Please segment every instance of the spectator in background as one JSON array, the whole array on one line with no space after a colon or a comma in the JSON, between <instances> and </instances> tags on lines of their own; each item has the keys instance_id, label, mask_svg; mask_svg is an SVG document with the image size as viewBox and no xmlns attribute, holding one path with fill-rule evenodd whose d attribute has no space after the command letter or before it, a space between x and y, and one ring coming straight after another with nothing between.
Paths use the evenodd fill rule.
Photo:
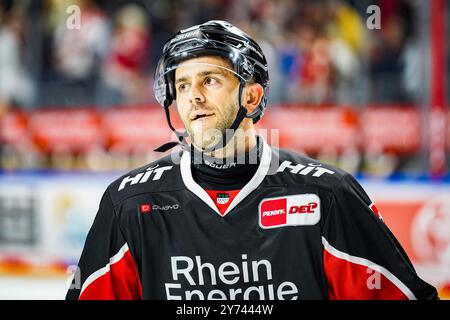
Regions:
<instances>
[{"instance_id":1,"label":"spectator in background","mask_svg":"<svg viewBox=\"0 0 450 320\"><path fill-rule=\"evenodd\" d=\"M334 81L334 70L328 47L329 47L329 42L324 26L329 16L325 10L327 8L321 3L318 4L309 2L305 2L299 9L299 14L300 18L291 17L294 37L293 38L299 50L295 65L295 80L292 84L289 90L289 98L292 102L316 105L330 102L333 97Z\"/></svg>"},{"instance_id":2,"label":"spectator in background","mask_svg":"<svg viewBox=\"0 0 450 320\"><path fill-rule=\"evenodd\" d=\"M294 32L288 32L285 36L285 41L282 42L278 49L279 60L280 68L280 74L281 82L285 84L280 90L280 100L275 102L285 102L290 100L295 93L297 82L298 82L296 70L299 68L298 64L301 63L299 58L300 56L300 49L295 40L295 36Z\"/></svg>"},{"instance_id":3,"label":"spectator in background","mask_svg":"<svg viewBox=\"0 0 450 320\"><path fill-rule=\"evenodd\" d=\"M25 14L25 8L20 5L13 5L8 12L0 5L0 119L7 110L12 107L28 107L33 103L34 93L34 87L29 74L24 66L23 57L23 52L25 43L24 38Z\"/></svg>"},{"instance_id":4,"label":"spectator in background","mask_svg":"<svg viewBox=\"0 0 450 320\"><path fill-rule=\"evenodd\" d=\"M354 103L356 99L355 94L357 82L360 76L361 66L360 58L363 36L363 25L359 14L351 7L343 1L332 0L318 3L306 2L292 7L288 11L290 15L284 28L285 42L281 46L280 56L282 63L283 76L289 80L287 99L299 103L318 105L330 103Z\"/></svg>"},{"instance_id":5,"label":"spectator in background","mask_svg":"<svg viewBox=\"0 0 450 320\"><path fill-rule=\"evenodd\" d=\"M327 11L329 18L325 23L325 27L329 41L328 49L331 61L334 67L336 79L335 80L335 88L334 103L339 104L350 103L354 105L361 101L361 97L356 94L356 89L362 78L362 64L361 57L365 41L365 26L358 12L352 7L343 1L339 0L330 0L327 6Z\"/></svg>"},{"instance_id":6,"label":"spectator in background","mask_svg":"<svg viewBox=\"0 0 450 320\"><path fill-rule=\"evenodd\" d=\"M198 5L202 10L193 10L192 14L194 18L194 22L202 23L206 21L212 17L216 17L218 19L225 19L227 14L227 7L235 8L240 7L242 12L242 7L247 5L243 3L242 6L237 6L233 5L233 0L198 0ZM185 15L190 16L190 14L187 10L183 10Z\"/></svg>"},{"instance_id":7,"label":"spectator in background","mask_svg":"<svg viewBox=\"0 0 450 320\"><path fill-rule=\"evenodd\" d=\"M329 50L329 41L326 37L307 27L299 33L299 39L302 50L302 63L298 66L301 68L297 71L299 76L300 82L295 92L297 93L294 97L295 101L314 105L327 103L331 102L334 97L334 87L335 83L334 70Z\"/></svg>"},{"instance_id":8,"label":"spectator in background","mask_svg":"<svg viewBox=\"0 0 450 320\"><path fill-rule=\"evenodd\" d=\"M95 95L96 83L98 76L98 66L105 54L109 39L109 32L106 17L93 0L61 1L54 0L49 2L57 16L58 22L53 34L54 46L54 64L58 77L63 84L66 90L52 90L55 94L59 93L64 95L61 101L72 105L92 103ZM79 29L75 28L68 28L67 23L67 19L68 15L66 11L69 5L75 5L79 6L81 14L81 24Z\"/></svg>"},{"instance_id":9,"label":"spectator in background","mask_svg":"<svg viewBox=\"0 0 450 320\"><path fill-rule=\"evenodd\" d=\"M102 71L102 76L103 88L100 93L100 104L125 104L125 105L146 103L152 100L148 72L148 64L150 60L150 43L151 38L149 30L150 26L149 20L142 6L134 4L123 6L118 12L115 19L115 26L113 31L111 44L104 63Z\"/></svg>"},{"instance_id":10,"label":"spectator in background","mask_svg":"<svg viewBox=\"0 0 450 320\"><path fill-rule=\"evenodd\" d=\"M0 0L0 127L9 110L17 108L27 108L33 105L35 95L34 86L30 75L27 71L24 60L25 44L25 16L26 8L22 5L11 2L8 9ZM0 166L4 170L11 161L17 164L17 154L14 146L5 143L3 134L0 135ZM25 143L16 146L19 150ZM29 156L31 148L27 148L27 154Z\"/></svg>"},{"instance_id":11,"label":"spectator in background","mask_svg":"<svg viewBox=\"0 0 450 320\"><path fill-rule=\"evenodd\" d=\"M259 44L265 55L268 64L269 70L271 89L269 99L270 102L280 102L284 97L283 92L285 84L282 80L281 75L281 70L280 55L277 48L282 42L282 32L283 20L285 16L285 9L272 0L260 0L258 1L253 1L237 6L231 6L226 19L232 21L248 32ZM222 4L227 2L223 0Z\"/></svg>"},{"instance_id":12,"label":"spectator in background","mask_svg":"<svg viewBox=\"0 0 450 320\"><path fill-rule=\"evenodd\" d=\"M411 91L411 85L418 87L416 83L402 82L402 75L406 71L409 75L411 72L410 66L406 66L404 62L413 62L417 60L409 54L405 56L405 46L409 38L414 27L414 20L412 17L412 3L400 0L394 0L390 1L380 0L379 4L383 13L381 16L381 30L373 32L369 46L369 53L370 75L372 80L371 99L374 102L403 102L412 100L407 91Z\"/></svg>"}]
</instances>

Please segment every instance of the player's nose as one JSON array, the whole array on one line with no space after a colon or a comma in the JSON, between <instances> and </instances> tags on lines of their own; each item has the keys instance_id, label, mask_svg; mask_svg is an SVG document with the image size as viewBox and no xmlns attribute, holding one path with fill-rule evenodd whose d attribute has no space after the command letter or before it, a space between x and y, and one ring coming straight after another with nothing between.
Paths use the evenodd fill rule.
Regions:
<instances>
[{"instance_id":1,"label":"player's nose","mask_svg":"<svg viewBox=\"0 0 450 320\"><path fill-rule=\"evenodd\" d=\"M198 83L193 83L190 88L189 95L189 99L190 103L194 105L198 103L201 103L205 102L205 97Z\"/></svg>"}]
</instances>

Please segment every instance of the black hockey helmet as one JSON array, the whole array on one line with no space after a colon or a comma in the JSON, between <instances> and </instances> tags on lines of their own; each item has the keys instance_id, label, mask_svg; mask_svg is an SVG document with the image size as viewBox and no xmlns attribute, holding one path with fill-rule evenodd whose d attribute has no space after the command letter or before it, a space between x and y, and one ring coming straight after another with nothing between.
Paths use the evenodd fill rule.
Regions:
<instances>
[{"instance_id":1,"label":"black hockey helmet","mask_svg":"<svg viewBox=\"0 0 450 320\"><path fill-rule=\"evenodd\" d=\"M225 21L213 20L180 31L167 41L163 48L163 52L156 69L154 79L154 93L157 100L165 109L169 125L181 140L180 135L186 136L186 133L182 134L176 132L171 124L168 109L176 98L176 92L174 84L175 71L180 63L189 59L205 56L220 56L227 59L231 64L233 68L232 72L238 77L240 84L239 97L246 82L253 81L260 84L264 90L264 94L258 107L251 114L246 114L246 110L242 106L239 98L240 110L231 129L236 130L244 117L251 118L255 124L263 115L266 107L269 87L269 78L267 62L263 52L257 43L247 34L235 26Z\"/></svg>"}]
</instances>

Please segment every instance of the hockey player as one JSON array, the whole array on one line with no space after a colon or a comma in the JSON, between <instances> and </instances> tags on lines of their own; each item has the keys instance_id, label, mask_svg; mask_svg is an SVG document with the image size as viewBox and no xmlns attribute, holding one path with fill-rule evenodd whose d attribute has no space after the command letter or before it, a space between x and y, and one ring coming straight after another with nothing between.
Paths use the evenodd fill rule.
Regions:
<instances>
[{"instance_id":1,"label":"hockey player","mask_svg":"<svg viewBox=\"0 0 450 320\"><path fill-rule=\"evenodd\" d=\"M258 44L238 28L225 21L211 21L179 32L166 43L155 76L154 90L157 99L164 108L169 125L179 138L182 149L123 176L111 184L104 193L97 215L88 235L71 288L66 299L209 299L232 300L266 299L270 300L331 299L437 299L437 293L434 287L420 279L403 249L377 213L374 204L354 178L341 170L288 150L270 147L262 136L257 135L254 126L266 110L269 81L266 59ZM171 124L169 109L175 102L186 129L185 133L176 131ZM166 151L177 144L170 142L157 150Z\"/></svg>"}]
</instances>

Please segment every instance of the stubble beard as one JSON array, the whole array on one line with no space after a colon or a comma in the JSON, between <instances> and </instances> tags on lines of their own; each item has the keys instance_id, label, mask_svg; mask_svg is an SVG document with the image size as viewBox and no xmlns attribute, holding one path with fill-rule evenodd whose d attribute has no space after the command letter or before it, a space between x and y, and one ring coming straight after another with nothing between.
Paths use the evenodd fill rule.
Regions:
<instances>
[{"instance_id":1,"label":"stubble beard","mask_svg":"<svg viewBox=\"0 0 450 320\"><path fill-rule=\"evenodd\" d=\"M219 142L226 130L230 128L234 121L237 113L238 107L236 103L230 105L225 109L226 111L221 118L215 113L216 121L215 127L209 128L204 128L203 125L201 130L196 131L189 129L188 132L191 137L193 143L197 148L204 149L210 148L215 146ZM224 147L219 145L216 149Z\"/></svg>"}]
</instances>

